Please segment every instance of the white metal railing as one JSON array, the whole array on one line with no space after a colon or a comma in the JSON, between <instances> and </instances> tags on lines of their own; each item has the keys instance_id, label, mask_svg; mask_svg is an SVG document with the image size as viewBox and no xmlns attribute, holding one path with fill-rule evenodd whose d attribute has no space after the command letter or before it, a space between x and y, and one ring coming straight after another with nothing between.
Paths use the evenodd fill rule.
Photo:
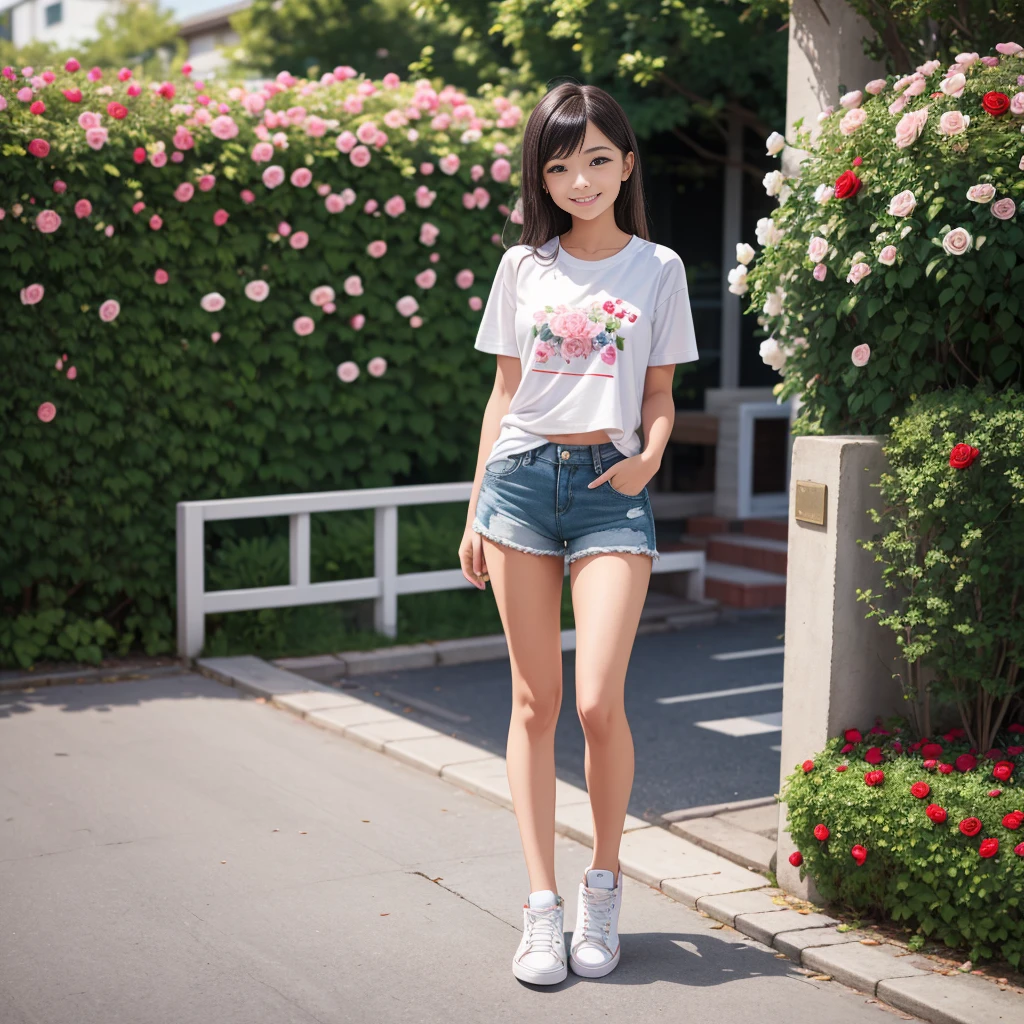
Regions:
<instances>
[{"instance_id":1,"label":"white metal railing","mask_svg":"<svg viewBox=\"0 0 1024 1024\"><path fill-rule=\"evenodd\" d=\"M372 598L375 602L374 629L389 637L397 636L397 602L400 595L443 591L472 587L459 568L398 574L398 507L470 501L473 482L451 483L370 488L288 495L182 502L177 503L177 644L180 657L198 657L205 643L205 615L212 613L287 607ZM206 522L270 517L289 516L290 582L286 585L214 591L205 590L204 532ZM310 514L359 510L375 509L374 573L373 577L310 583ZM687 598L700 601L704 594L704 551L667 551L654 561L652 572L687 571Z\"/></svg>"}]
</instances>

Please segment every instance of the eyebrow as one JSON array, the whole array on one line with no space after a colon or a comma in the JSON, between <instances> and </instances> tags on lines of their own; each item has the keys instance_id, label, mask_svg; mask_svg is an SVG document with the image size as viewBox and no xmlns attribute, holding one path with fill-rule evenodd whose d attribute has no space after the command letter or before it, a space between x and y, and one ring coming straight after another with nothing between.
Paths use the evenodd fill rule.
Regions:
<instances>
[{"instance_id":1,"label":"eyebrow","mask_svg":"<svg viewBox=\"0 0 1024 1024\"><path fill-rule=\"evenodd\" d=\"M590 153L599 150L606 150L611 151L611 147L607 147L602 145L598 145L590 148L584 151L586 153ZM550 160L556 160L565 159L565 157L554 157Z\"/></svg>"}]
</instances>

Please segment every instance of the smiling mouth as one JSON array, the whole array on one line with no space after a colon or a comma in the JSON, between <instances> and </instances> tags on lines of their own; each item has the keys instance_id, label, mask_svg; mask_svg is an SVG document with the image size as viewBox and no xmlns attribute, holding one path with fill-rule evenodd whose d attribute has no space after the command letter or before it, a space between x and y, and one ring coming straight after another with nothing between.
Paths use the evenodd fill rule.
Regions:
<instances>
[{"instance_id":1,"label":"smiling mouth","mask_svg":"<svg viewBox=\"0 0 1024 1024\"><path fill-rule=\"evenodd\" d=\"M579 205L587 205L594 201L601 194L599 193L592 196L586 197L582 199L571 198L571 201Z\"/></svg>"}]
</instances>

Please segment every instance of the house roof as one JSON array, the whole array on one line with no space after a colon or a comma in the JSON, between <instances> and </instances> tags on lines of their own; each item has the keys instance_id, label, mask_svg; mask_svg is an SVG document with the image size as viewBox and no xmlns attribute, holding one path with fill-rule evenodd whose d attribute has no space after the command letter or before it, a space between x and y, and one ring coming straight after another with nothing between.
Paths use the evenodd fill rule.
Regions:
<instances>
[{"instance_id":1,"label":"house roof","mask_svg":"<svg viewBox=\"0 0 1024 1024\"><path fill-rule=\"evenodd\" d=\"M227 27L230 17L251 6L251 0L237 0L235 2L219 6L192 16L180 22L179 27L179 35L186 38L219 27ZM0 0L0 10L5 2L15 3L20 0Z\"/></svg>"}]
</instances>

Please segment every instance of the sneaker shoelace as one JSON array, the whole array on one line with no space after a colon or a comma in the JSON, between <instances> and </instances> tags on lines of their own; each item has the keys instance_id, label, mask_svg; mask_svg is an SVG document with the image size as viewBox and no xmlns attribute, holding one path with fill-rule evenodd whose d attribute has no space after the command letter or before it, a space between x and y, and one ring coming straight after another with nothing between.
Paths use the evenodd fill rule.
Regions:
<instances>
[{"instance_id":1,"label":"sneaker shoelace","mask_svg":"<svg viewBox=\"0 0 1024 1024\"><path fill-rule=\"evenodd\" d=\"M595 889L584 886L582 942L600 945L611 954L610 941L611 916L614 906L615 890Z\"/></svg>"},{"instance_id":2,"label":"sneaker shoelace","mask_svg":"<svg viewBox=\"0 0 1024 1024\"><path fill-rule=\"evenodd\" d=\"M558 905L548 908L534 909L527 907L526 947L523 953L536 952L548 952L558 958L557 941L559 936L558 927Z\"/></svg>"}]
</instances>

